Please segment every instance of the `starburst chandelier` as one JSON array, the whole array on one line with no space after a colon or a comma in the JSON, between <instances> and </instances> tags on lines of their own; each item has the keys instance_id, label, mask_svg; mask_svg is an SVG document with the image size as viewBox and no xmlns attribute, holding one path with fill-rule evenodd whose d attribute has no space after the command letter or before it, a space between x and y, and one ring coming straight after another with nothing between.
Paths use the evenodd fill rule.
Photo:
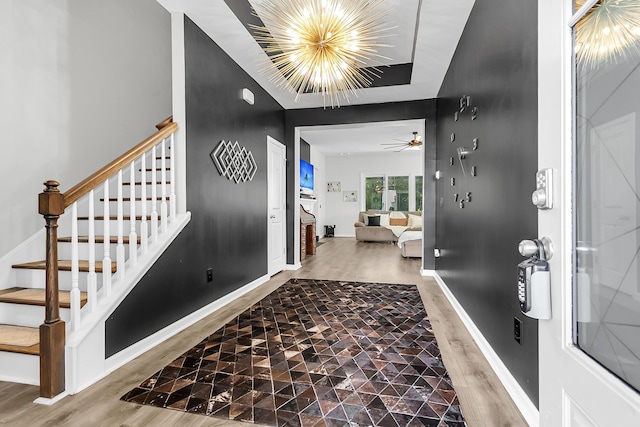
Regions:
<instances>
[{"instance_id":1,"label":"starburst chandelier","mask_svg":"<svg viewBox=\"0 0 640 427\"><path fill-rule=\"evenodd\" d=\"M377 48L390 46L383 42L390 28L385 26L385 17L389 11L382 6L384 0L263 0L254 2L254 10L265 26L252 26L255 38L270 59L270 63L265 67L272 81L296 94L296 102L303 93L322 94L325 104L340 106L340 98L348 102L351 95L357 96L357 89L369 87L375 77L380 77L381 71L370 65L380 59L388 59L378 54Z\"/></svg>"},{"instance_id":2,"label":"starburst chandelier","mask_svg":"<svg viewBox=\"0 0 640 427\"><path fill-rule=\"evenodd\" d=\"M588 69L592 69L603 63L624 59L628 55L632 53L639 54L638 43L640 36L640 2L636 0L601 0L576 26L576 39L575 50L578 63ZM581 7L585 0L576 0L576 6Z\"/></svg>"}]
</instances>

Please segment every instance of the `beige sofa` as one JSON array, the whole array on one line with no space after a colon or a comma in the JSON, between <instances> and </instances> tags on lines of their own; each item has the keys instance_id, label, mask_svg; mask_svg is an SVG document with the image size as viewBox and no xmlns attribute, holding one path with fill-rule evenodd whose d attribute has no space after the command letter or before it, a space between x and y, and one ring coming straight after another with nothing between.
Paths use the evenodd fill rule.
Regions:
<instances>
[{"instance_id":1,"label":"beige sofa","mask_svg":"<svg viewBox=\"0 0 640 427\"><path fill-rule=\"evenodd\" d=\"M364 212L359 212L358 221L354 224L355 228L355 236L357 241L386 242L397 242L398 238L394 234L391 229L386 228L382 226L374 226L366 225L365 215L371 215L390 214L390 211L376 210L372 210ZM422 212L410 211L403 211L406 217L409 214L417 215L421 216Z\"/></svg>"}]
</instances>

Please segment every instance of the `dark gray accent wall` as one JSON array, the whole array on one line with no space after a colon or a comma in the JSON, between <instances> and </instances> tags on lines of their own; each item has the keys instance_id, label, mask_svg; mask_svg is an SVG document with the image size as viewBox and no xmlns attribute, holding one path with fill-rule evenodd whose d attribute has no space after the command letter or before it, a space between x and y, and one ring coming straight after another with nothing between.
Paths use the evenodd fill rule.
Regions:
<instances>
[{"instance_id":1,"label":"dark gray accent wall","mask_svg":"<svg viewBox=\"0 0 640 427\"><path fill-rule=\"evenodd\" d=\"M192 221L109 318L106 324L106 352L108 357L248 283L267 274L267 134L280 141L284 140L284 110L204 33L190 19L185 18L187 141L187 208L192 214ZM258 169L253 181L237 184L219 175L209 155L222 139L236 141L253 153ZM241 88L249 88L255 95L255 105L251 106L241 99ZM206 282L206 271L209 267L213 269L213 282Z\"/></svg>"},{"instance_id":2,"label":"dark gray accent wall","mask_svg":"<svg viewBox=\"0 0 640 427\"><path fill-rule=\"evenodd\" d=\"M537 237L537 211L530 201L531 192L535 189L535 175L537 164L537 3L530 1L506 2L499 0L484 0L475 4L439 94L437 128L437 166L444 174L437 184L437 245L443 255L436 260L437 271L532 401L538 404L538 343L537 322L521 314L516 297L516 265L523 260L517 249L520 240ZM467 167L477 165L477 177L463 176L456 153L457 146L471 147L473 137L479 138L479 149L466 156ZM471 106L478 106L477 119L472 121L468 108L455 122L453 113L459 109L459 98L463 95L471 96ZM521 345L514 340L514 316L524 322ZM462 196L471 191L472 200L462 210L454 200L455 192ZM454 166L449 165L450 157L454 157ZM457 180L452 188L450 178ZM451 142L452 131L456 140Z\"/></svg>"},{"instance_id":3,"label":"dark gray accent wall","mask_svg":"<svg viewBox=\"0 0 640 427\"><path fill-rule=\"evenodd\" d=\"M302 138L300 138L300 159L306 161L310 163L311 162L310 157L310 145Z\"/></svg>"},{"instance_id":4,"label":"dark gray accent wall","mask_svg":"<svg viewBox=\"0 0 640 427\"><path fill-rule=\"evenodd\" d=\"M349 106L333 109L314 108L310 109L286 110L285 143L287 149L287 159L294 159L295 128L299 126L330 125L416 119L425 119L425 139L424 150L425 160L424 181L425 185L424 204L424 245L425 255L422 266L426 269L435 269L435 261L432 254L435 242L435 183L434 178L436 162L435 140L436 134L436 99L426 100ZM292 264L294 259L294 225L292 221L287 222L287 262ZM292 185L287 187L287 218L293 218L295 206L295 190ZM292 161L287 161L287 182L294 182L295 167Z\"/></svg>"}]
</instances>

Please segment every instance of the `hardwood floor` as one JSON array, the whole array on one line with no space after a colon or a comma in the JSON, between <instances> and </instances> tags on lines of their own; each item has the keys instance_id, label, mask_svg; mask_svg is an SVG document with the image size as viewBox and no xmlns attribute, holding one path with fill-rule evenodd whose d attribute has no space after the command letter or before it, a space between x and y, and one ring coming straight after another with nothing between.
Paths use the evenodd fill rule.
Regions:
<instances>
[{"instance_id":1,"label":"hardwood floor","mask_svg":"<svg viewBox=\"0 0 640 427\"><path fill-rule=\"evenodd\" d=\"M282 272L272 277L270 281L142 355L77 395L67 397L51 407L32 404L38 396L38 387L0 382L0 425L17 426L251 426L255 425L123 402L119 398L142 381L209 335L233 317L292 277L417 284L442 353L445 365L457 391L464 415L469 426L527 426L524 420L434 280L420 276L420 259L402 259L397 246L386 243L362 243L350 238L331 238L317 249L317 255L308 257L299 270Z\"/></svg>"}]
</instances>

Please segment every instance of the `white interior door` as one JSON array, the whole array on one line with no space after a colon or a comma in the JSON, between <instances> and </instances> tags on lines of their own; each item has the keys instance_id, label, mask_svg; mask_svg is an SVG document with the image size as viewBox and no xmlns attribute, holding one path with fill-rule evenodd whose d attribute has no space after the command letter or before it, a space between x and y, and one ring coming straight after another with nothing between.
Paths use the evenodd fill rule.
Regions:
<instances>
[{"instance_id":1,"label":"white interior door","mask_svg":"<svg viewBox=\"0 0 640 427\"><path fill-rule=\"evenodd\" d=\"M590 298L585 298L585 291L608 280L616 290L622 287L619 261L606 254L600 265L601 274L594 274L593 259L586 261L581 253L590 253L590 257L603 257L602 242L595 242L626 218L617 217L615 221L610 218L621 200L616 192L621 184L611 173L636 168L635 159L627 155L634 163L631 167L623 161L615 167L597 156L597 150L589 153L590 158L574 157L573 140L583 151L589 151L589 141L580 147L580 142L592 138L591 129L597 129L598 123L607 123L607 117L594 117L604 111L592 108L585 114L575 115L573 107L579 112L585 107L580 98L582 89L595 90L592 95L604 102L610 97L602 92L606 86L596 79L573 93L574 51L572 43L572 29L598 1L586 0L582 10L575 12L572 0L538 0L538 76L539 80L538 105L539 168L552 168L555 176L554 209L539 212L539 233L552 239L555 254L550 261L552 298L552 320L539 320L540 426L625 426L640 425L640 396L634 388L599 361L576 344L578 325L592 322L599 315L593 308L599 306L592 293ZM627 134L606 136L618 146L606 154L612 156L630 138ZM590 311L574 311L581 301L588 305ZM573 121L585 123L585 127L573 132ZM610 355L621 365L629 361L619 355ZM616 31L613 27L605 30L603 26L597 37ZM574 242L574 236L588 236L588 242ZM596 70L592 75L602 77L606 70ZM581 202L573 204L573 196L581 194ZM574 212L577 218L588 218L579 223L574 222ZM582 191L587 187L593 192L600 191L600 195ZM610 341L611 349L620 343ZM594 233L595 222L601 224ZM619 257L629 256L619 251ZM637 195L630 201L635 205ZM637 251L637 244L630 256ZM629 271L635 268L632 262ZM638 278L634 270L632 277Z\"/></svg>"},{"instance_id":2,"label":"white interior door","mask_svg":"<svg viewBox=\"0 0 640 427\"><path fill-rule=\"evenodd\" d=\"M286 216L285 212L286 202L286 172L285 168L286 154L286 149L284 145L272 138L268 136L267 141L268 192L268 274L271 276L281 271L285 268L286 260Z\"/></svg>"}]
</instances>

